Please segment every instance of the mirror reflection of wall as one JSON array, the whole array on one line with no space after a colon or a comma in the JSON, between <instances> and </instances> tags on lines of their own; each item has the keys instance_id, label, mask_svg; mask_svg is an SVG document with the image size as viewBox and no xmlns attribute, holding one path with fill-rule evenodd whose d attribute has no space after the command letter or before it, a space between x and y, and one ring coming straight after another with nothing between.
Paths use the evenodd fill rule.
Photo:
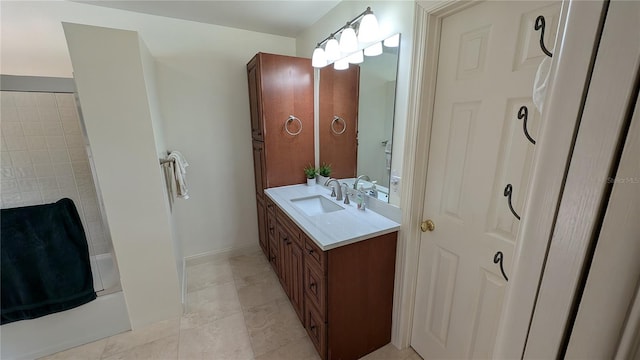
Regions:
<instances>
[{"instance_id":1,"label":"mirror reflection of wall","mask_svg":"<svg viewBox=\"0 0 640 360\"><path fill-rule=\"evenodd\" d=\"M377 188L382 194L378 198L387 201L392 157L391 151L392 147L396 81L398 62L398 47L383 46L383 54L371 57L365 56L362 64L351 64L347 70L336 70L330 65L320 69L318 122L319 135L320 163L331 164L333 170L331 176L335 178L350 179L363 175L369 176L372 181L377 181ZM364 182L365 188L370 187L370 183ZM344 130L344 134L336 134Z\"/></svg>"},{"instance_id":2,"label":"mirror reflection of wall","mask_svg":"<svg viewBox=\"0 0 640 360\"><path fill-rule=\"evenodd\" d=\"M391 165L391 155L394 113L398 48L385 48L383 54L375 57L366 58L361 67L360 87L367 90L361 92L359 102L359 124L357 170L358 175L366 174L381 185L388 188Z\"/></svg>"}]
</instances>

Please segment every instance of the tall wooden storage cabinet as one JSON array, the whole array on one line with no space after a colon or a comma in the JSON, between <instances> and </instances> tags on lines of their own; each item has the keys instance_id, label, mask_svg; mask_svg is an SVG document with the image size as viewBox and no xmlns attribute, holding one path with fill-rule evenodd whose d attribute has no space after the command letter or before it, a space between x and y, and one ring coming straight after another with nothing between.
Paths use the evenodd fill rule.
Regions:
<instances>
[{"instance_id":1,"label":"tall wooden storage cabinet","mask_svg":"<svg viewBox=\"0 0 640 360\"><path fill-rule=\"evenodd\" d=\"M277 262L269 254L269 236L267 227L270 212L266 208L269 204L263 193L266 188L302 183L306 181L303 171L303 167L314 163L314 112L313 107L314 85L314 73L310 59L263 53L258 53L247 64L255 179L260 245L270 261Z\"/></svg>"}]
</instances>

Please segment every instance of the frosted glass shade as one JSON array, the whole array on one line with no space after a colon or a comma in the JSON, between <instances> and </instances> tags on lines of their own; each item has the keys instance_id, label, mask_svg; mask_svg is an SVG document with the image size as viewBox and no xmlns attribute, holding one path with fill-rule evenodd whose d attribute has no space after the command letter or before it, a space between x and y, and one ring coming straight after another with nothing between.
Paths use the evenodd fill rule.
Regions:
<instances>
[{"instance_id":1,"label":"frosted glass shade","mask_svg":"<svg viewBox=\"0 0 640 360\"><path fill-rule=\"evenodd\" d=\"M339 44L341 53L352 53L358 49L358 42L357 37L355 31L351 26L342 31Z\"/></svg>"},{"instance_id":2,"label":"frosted glass shade","mask_svg":"<svg viewBox=\"0 0 640 360\"><path fill-rule=\"evenodd\" d=\"M378 39L378 35L379 29L377 19L373 13L369 13L363 17L361 21L359 30L358 39L361 43L367 43L379 40Z\"/></svg>"},{"instance_id":3,"label":"frosted glass shade","mask_svg":"<svg viewBox=\"0 0 640 360\"><path fill-rule=\"evenodd\" d=\"M337 70L345 70L349 68L349 63L348 58L344 58L334 62L334 69Z\"/></svg>"},{"instance_id":4,"label":"frosted glass shade","mask_svg":"<svg viewBox=\"0 0 640 360\"><path fill-rule=\"evenodd\" d=\"M384 40L383 44L387 47L398 47L399 45L400 34L398 33Z\"/></svg>"},{"instance_id":5,"label":"frosted glass shade","mask_svg":"<svg viewBox=\"0 0 640 360\"><path fill-rule=\"evenodd\" d=\"M381 41L376 43L364 49L364 55L369 56L376 56L382 54L383 50Z\"/></svg>"},{"instance_id":6,"label":"frosted glass shade","mask_svg":"<svg viewBox=\"0 0 640 360\"><path fill-rule=\"evenodd\" d=\"M317 47L314 51L312 57L312 66L316 68L321 68L326 66L327 64L327 60L325 52L321 47Z\"/></svg>"},{"instance_id":7,"label":"frosted glass shade","mask_svg":"<svg viewBox=\"0 0 640 360\"><path fill-rule=\"evenodd\" d=\"M327 43L325 47L325 53L327 61L330 62L334 61L340 58L341 54L338 41L334 38L331 38Z\"/></svg>"},{"instance_id":8,"label":"frosted glass shade","mask_svg":"<svg viewBox=\"0 0 640 360\"><path fill-rule=\"evenodd\" d=\"M352 54L347 58L349 63L354 64L358 64L363 62L364 60L363 51L361 50L357 52Z\"/></svg>"}]
</instances>

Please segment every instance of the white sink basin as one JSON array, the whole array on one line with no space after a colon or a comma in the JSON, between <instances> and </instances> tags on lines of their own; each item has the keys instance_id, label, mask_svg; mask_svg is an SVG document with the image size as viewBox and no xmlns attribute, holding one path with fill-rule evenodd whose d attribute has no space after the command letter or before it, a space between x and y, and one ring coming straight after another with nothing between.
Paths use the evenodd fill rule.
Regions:
<instances>
[{"instance_id":1,"label":"white sink basin","mask_svg":"<svg viewBox=\"0 0 640 360\"><path fill-rule=\"evenodd\" d=\"M343 207L320 195L315 195L315 196L293 199L291 201L294 205L304 212L306 215L311 216L338 211L344 209Z\"/></svg>"}]
</instances>

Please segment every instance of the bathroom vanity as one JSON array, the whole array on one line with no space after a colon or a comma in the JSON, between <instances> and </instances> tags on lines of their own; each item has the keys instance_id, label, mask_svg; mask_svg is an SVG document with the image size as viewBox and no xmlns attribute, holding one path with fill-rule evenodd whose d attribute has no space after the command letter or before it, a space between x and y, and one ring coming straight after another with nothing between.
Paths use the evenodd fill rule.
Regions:
<instances>
[{"instance_id":1,"label":"bathroom vanity","mask_svg":"<svg viewBox=\"0 0 640 360\"><path fill-rule=\"evenodd\" d=\"M330 190L322 186L293 185L265 190L266 198L269 251L269 260L302 323L322 359L357 359L385 345L390 342L393 298L397 232L399 224L371 210L359 211L353 202L348 205L329 196Z\"/></svg>"},{"instance_id":2,"label":"bathroom vanity","mask_svg":"<svg viewBox=\"0 0 640 360\"><path fill-rule=\"evenodd\" d=\"M323 359L358 359L390 342L398 223L371 210L357 210L354 202L347 204L330 197L331 190L323 186L293 185L304 182L303 168L314 161L313 69L309 59L259 53L247 65L250 106L259 242L316 349ZM333 101L337 95L348 93L357 98L359 71L355 66L348 77L335 76L329 80L329 73L325 71L324 89L333 95L323 97L321 113L330 120L319 123L332 130L335 139L331 140L320 133L321 143L325 143L320 159L334 165L334 176L356 179L356 158L357 100ZM331 154L340 154L342 162L326 157Z\"/></svg>"}]
</instances>

